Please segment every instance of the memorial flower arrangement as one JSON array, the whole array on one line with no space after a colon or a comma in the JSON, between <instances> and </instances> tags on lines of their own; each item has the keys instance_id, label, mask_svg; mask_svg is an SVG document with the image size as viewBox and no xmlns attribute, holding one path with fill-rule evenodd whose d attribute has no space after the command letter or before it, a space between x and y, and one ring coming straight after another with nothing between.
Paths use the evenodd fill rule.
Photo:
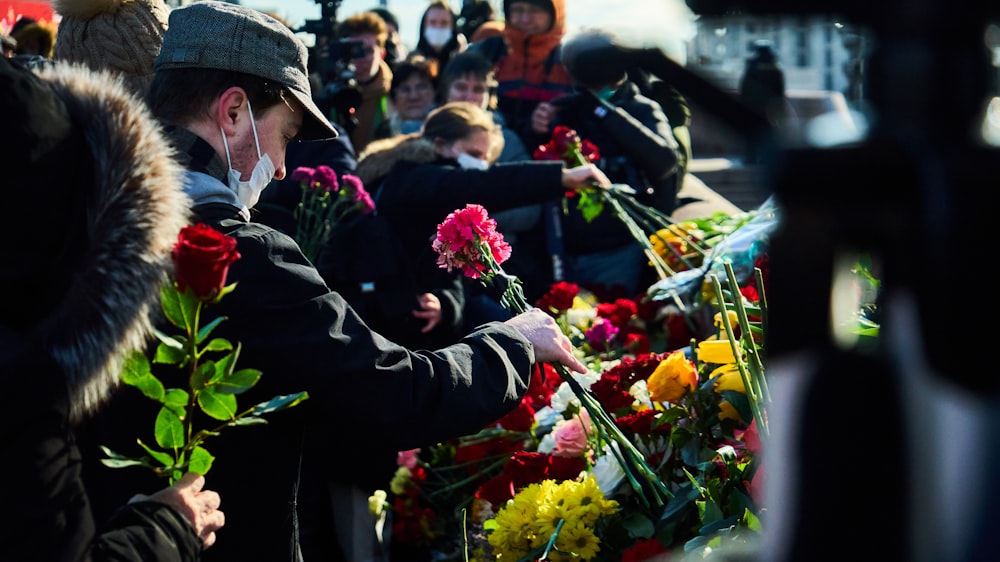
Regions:
<instances>
[{"instance_id":1,"label":"memorial flower arrangement","mask_svg":"<svg viewBox=\"0 0 1000 562\"><path fill-rule=\"evenodd\" d=\"M227 428L267 423L263 416L295 406L308 398L307 392L280 396L244 409L238 406L237 397L257 384L263 374L258 369L237 367L241 346L222 338L212 337L213 331L226 319L221 316L203 326L202 315L204 308L218 302L237 287L225 284L230 265L240 258L235 239L203 224L182 228L172 253L174 279L161 288L161 307L166 320L180 332L174 335L156 331L159 342L151 361L139 350L126 361L121 378L123 383L137 388L148 398L160 404L154 427L155 445L136 440L146 454L140 457L132 457L101 447L106 456L101 462L112 468L143 466L174 483L187 471L206 474L215 459L205 447L205 442ZM160 377L152 373L152 364L170 365L186 373L185 385L171 387L176 381L167 374Z\"/></svg>"},{"instance_id":2,"label":"memorial flower arrangement","mask_svg":"<svg viewBox=\"0 0 1000 562\"><path fill-rule=\"evenodd\" d=\"M764 313L755 289L728 278L718 281L709 330L687 339L681 347L667 349L662 333L664 304L645 299L598 302L573 283L557 283L535 305L551 314L574 342L591 370L585 375L569 374L551 365L538 365L521 405L475 435L401 454L400 467L392 483L395 540L407 546L432 550L439 559L586 560L643 560L659 552L707 549L723 541L754 542L760 533L761 444L766 442L766 383L763 379L761 334ZM471 206L455 212L441 225L435 245L441 266L459 267L487 279L503 270L492 254L507 255L484 210ZM641 461L631 465L630 451ZM615 432L599 425L611 422Z\"/></svg>"},{"instance_id":3,"label":"memorial flower arrangement","mask_svg":"<svg viewBox=\"0 0 1000 562\"><path fill-rule=\"evenodd\" d=\"M353 213L370 214L376 209L374 203L359 177L343 173L338 180L336 172L328 166L320 165L314 168L308 167L298 167L291 173L291 179L299 181L301 186L301 198L293 214L297 222L294 238L306 256L314 263L321 249L329 239L335 226Z\"/></svg>"}]
</instances>

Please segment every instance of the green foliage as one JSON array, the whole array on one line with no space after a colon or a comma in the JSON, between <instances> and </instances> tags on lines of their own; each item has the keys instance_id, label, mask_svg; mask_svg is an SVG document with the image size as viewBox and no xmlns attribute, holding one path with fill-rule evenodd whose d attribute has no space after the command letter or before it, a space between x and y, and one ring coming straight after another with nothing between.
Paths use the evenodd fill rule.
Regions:
<instances>
[{"instance_id":1,"label":"green foliage","mask_svg":"<svg viewBox=\"0 0 1000 562\"><path fill-rule=\"evenodd\" d=\"M145 456L131 457L101 446L106 457L101 462L113 468L140 466L150 469L174 483L187 471L206 474L216 458L203 446L206 440L219 434L224 428L267 423L263 416L296 406L309 397L306 392L278 396L243 410L239 409L237 397L257 384L262 376L261 371L250 368L235 369L242 348L222 338L210 338L212 332L225 318L221 317L198 329L203 303L188 289L182 293L171 283L161 291L161 306L168 321L184 333L174 336L156 332L159 343L154 353L153 364L171 365L186 370L189 388L168 388L165 382L152 373L151 364L146 355L138 351L127 359L121 377L122 383L136 388L146 397L161 405L155 419L153 432L156 448L137 440ZM219 422L208 428L198 428L198 420ZM230 293L235 285L231 285L222 290L221 295Z\"/></svg>"}]
</instances>

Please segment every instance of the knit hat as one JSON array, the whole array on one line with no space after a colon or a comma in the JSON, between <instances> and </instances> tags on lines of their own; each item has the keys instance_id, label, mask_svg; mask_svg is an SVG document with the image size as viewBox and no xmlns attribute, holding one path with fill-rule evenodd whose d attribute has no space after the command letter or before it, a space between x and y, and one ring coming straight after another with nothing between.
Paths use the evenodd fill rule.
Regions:
<instances>
[{"instance_id":1,"label":"knit hat","mask_svg":"<svg viewBox=\"0 0 1000 562\"><path fill-rule=\"evenodd\" d=\"M298 138L308 140L334 138L338 134L313 100L308 76L307 49L303 42L283 23L257 10L216 0L204 0L171 10L169 18L169 28L165 34L161 50L154 64L154 71L193 68L227 70L256 76L283 85L304 108L306 113Z\"/></svg>"},{"instance_id":2,"label":"knit hat","mask_svg":"<svg viewBox=\"0 0 1000 562\"><path fill-rule=\"evenodd\" d=\"M105 69L121 74L129 88L140 95L144 94L152 79L154 61L159 52L168 23L169 9L162 0L55 0L54 8L63 17L59 25L54 57L58 59L81 63L98 70Z\"/></svg>"}]
</instances>

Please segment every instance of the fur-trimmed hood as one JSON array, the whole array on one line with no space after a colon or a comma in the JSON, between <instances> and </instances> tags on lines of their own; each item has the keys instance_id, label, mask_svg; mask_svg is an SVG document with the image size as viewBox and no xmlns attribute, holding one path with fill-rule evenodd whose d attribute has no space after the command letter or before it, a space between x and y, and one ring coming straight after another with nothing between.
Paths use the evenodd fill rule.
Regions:
<instances>
[{"instance_id":1,"label":"fur-trimmed hood","mask_svg":"<svg viewBox=\"0 0 1000 562\"><path fill-rule=\"evenodd\" d=\"M369 144L359 157L355 173L369 190L374 190L397 162L404 161L419 163L430 163L440 158L436 152L432 141L421 137L419 132L407 135L399 135L389 138L377 140Z\"/></svg>"},{"instance_id":2,"label":"fur-trimmed hood","mask_svg":"<svg viewBox=\"0 0 1000 562\"><path fill-rule=\"evenodd\" d=\"M180 229L189 222L189 201L181 189L181 170L158 125L141 100L132 96L117 77L66 63L56 63L39 72L42 79L50 84L66 107L73 127L83 132L82 156L90 161L93 176L74 178L73 189L82 190L83 208L76 209L64 235L77 238L73 243L72 268L56 269L69 280L65 291L48 307L31 332L48 349L66 374L71 400L71 418L76 421L98 409L118 383L123 358L134 349L146 347L151 335L151 314L159 314L159 289L171 267L170 254Z\"/></svg>"}]
</instances>

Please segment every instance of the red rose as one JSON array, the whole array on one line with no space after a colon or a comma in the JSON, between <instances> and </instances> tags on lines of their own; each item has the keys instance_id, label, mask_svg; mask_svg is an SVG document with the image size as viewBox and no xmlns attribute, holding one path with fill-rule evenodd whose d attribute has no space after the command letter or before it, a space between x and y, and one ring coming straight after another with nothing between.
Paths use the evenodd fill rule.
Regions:
<instances>
[{"instance_id":1,"label":"red rose","mask_svg":"<svg viewBox=\"0 0 1000 562\"><path fill-rule=\"evenodd\" d=\"M235 238L224 234L204 224L200 223L182 229L172 252L175 279L180 291L185 291L189 286L197 298L203 301L213 300L224 287L229 267L240 255L236 249L237 243Z\"/></svg>"},{"instance_id":2,"label":"red rose","mask_svg":"<svg viewBox=\"0 0 1000 562\"><path fill-rule=\"evenodd\" d=\"M578 133L574 130L568 127L560 125L555 127L550 141L557 154L563 155L572 147L580 146L580 139Z\"/></svg>"},{"instance_id":3,"label":"red rose","mask_svg":"<svg viewBox=\"0 0 1000 562\"><path fill-rule=\"evenodd\" d=\"M514 486L519 489L534 483L540 482L547 477L551 459L550 455L538 452L518 451L512 455L503 468L503 473L508 475Z\"/></svg>"}]
</instances>

